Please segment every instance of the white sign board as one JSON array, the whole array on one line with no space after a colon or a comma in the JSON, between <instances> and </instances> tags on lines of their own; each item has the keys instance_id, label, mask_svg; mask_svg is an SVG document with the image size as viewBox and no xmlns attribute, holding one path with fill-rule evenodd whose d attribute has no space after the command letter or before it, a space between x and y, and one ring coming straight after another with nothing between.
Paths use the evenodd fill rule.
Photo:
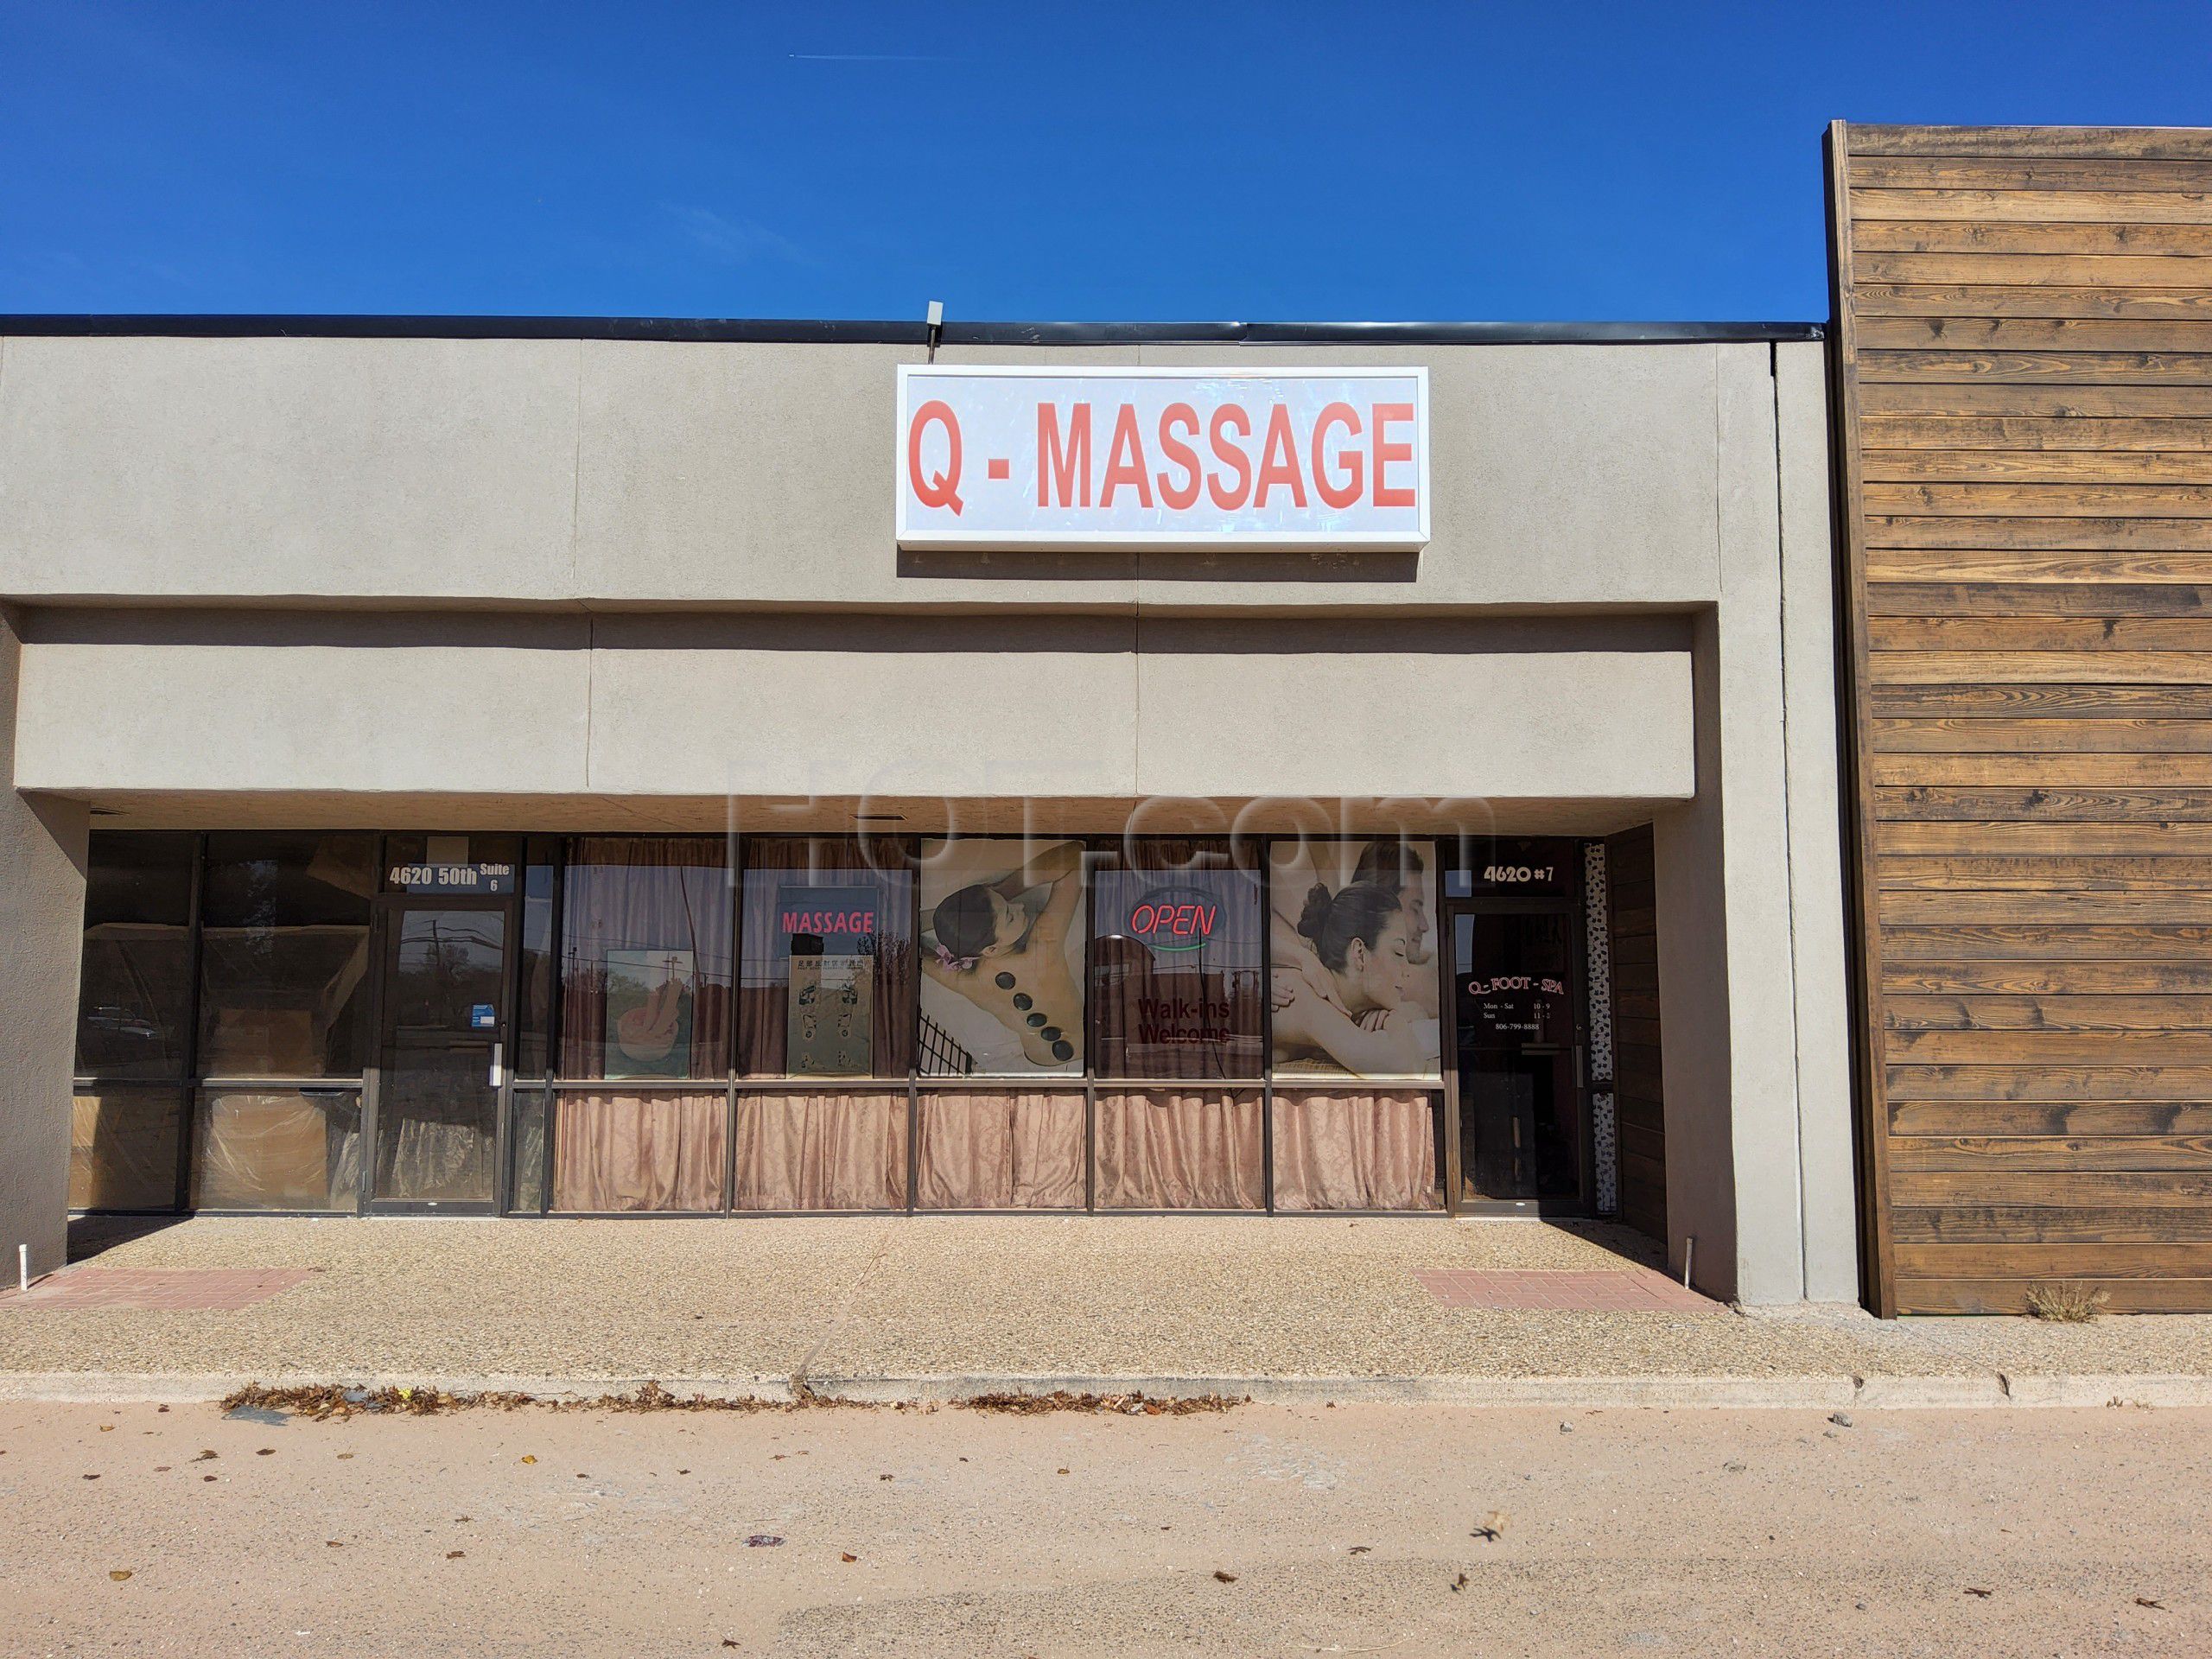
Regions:
<instances>
[{"instance_id":1,"label":"white sign board","mask_svg":"<svg viewBox=\"0 0 2212 1659\"><path fill-rule=\"evenodd\" d=\"M912 549L1422 548L1430 537L1427 380L1425 368L1265 371L904 365L898 375L897 543Z\"/></svg>"}]
</instances>

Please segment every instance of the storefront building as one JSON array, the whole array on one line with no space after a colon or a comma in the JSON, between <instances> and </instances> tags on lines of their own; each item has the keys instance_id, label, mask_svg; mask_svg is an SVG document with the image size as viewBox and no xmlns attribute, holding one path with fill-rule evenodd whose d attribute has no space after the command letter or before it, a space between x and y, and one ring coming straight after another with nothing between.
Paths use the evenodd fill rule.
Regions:
<instances>
[{"instance_id":1,"label":"storefront building","mask_svg":"<svg viewBox=\"0 0 2212 1659\"><path fill-rule=\"evenodd\" d=\"M8 612L10 957L11 1224L50 1262L66 1209L494 1212L516 1216L953 1211L1547 1213L1623 1216L1714 1293L1776 1302L1857 1294L1832 659L1827 380L1818 329L1022 329L679 325L14 326L0 359L0 586Z\"/></svg>"},{"instance_id":2,"label":"storefront building","mask_svg":"<svg viewBox=\"0 0 2212 1659\"><path fill-rule=\"evenodd\" d=\"M2203 132L1837 127L1829 138L1836 304L1824 326L911 326L327 319L0 320L0 1223L51 1267L71 1210L678 1216L968 1211L1605 1215L1647 1231L1700 1288L1751 1303L1863 1300L1884 1313L2016 1309L2037 1282L2086 1278L2127 1308L2212 1306L2212 1224L2202 1163L2212 968L2206 967L2207 388L2212 142Z\"/></svg>"}]
</instances>

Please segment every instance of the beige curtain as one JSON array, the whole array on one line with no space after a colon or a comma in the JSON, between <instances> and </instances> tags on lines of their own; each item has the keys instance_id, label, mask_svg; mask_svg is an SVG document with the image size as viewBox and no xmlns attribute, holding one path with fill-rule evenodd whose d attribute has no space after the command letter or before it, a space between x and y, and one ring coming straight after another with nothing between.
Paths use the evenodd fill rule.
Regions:
<instances>
[{"instance_id":1,"label":"beige curtain","mask_svg":"<svg viewBox=\"0 0 2212 1659\"><path fill-rule=\"evenodd\" d=\"M723 1093L694 1096L594 1092L556 1096L553 1210L586 1213L629 1211L714 1211L721 1209L728 1102Z\"/></svg>"},{"instance_id":2,"label":"beige curtain","mask_svg":"<svg viewBox=\"0 0 2212 1659\"><path fill-rule=\"evenodd\" d=\"M719 838L670 836L584 836L574 841L564 880L563 962L562 973L563 1071L568 1077L588 1079L606 1076L607 954L613 950L683 951L690 955L695 976L688 1057L671 1069L675 1076L717 1079L728 1072L731 969L731 906L724 842Z\"/></svg>"},{"instance_id":3,"label":"beige curtain","mask_svg":"<svg viewBox=\"0 0 2212 1659\"><path fill-rule=\"evenodd\" d=\"M1066 1092L961 1091L920 1097L917 1207L923 1209L1081 1209L1084 1202L1084 1096Z\"/></svg>"},{"instance_id":4,"label":"beige curtain","mask_svg":"<svg viewBox=\"0 0 2212 1659\"><path fill-rule=\"evenodd\" d=\"M1279 1091L1274 1100L1274 1201L1277 1211L1430 1210L1440 1207L1433 1096L1426 1092Z\"/></svg>"},{"instance_id":5,"label":"beige curtain","mask_svg":"<svg viewBox=\"0 0 2212 1659\"><path fill-rule=\"evenodd\" d=\"M906 1203L907 1152L907 1098L903 1091L893 1094L747 1094L739 1096L735 1208L759 1211L902 1211Z\"/></svg>"},{"instance_id":6,"label":"beige curtain","mask_svg":"<svg viewBox=\"0 0 2212 1659\"><path fill-rule=\"evenodd\" d=\"M1097 1205L1102 1209L1259 1209L1264 1206L1262 1100L1257 1091L1162 1090L1100 1095L1096 1119Z\"/></svg>"}]
</instances>

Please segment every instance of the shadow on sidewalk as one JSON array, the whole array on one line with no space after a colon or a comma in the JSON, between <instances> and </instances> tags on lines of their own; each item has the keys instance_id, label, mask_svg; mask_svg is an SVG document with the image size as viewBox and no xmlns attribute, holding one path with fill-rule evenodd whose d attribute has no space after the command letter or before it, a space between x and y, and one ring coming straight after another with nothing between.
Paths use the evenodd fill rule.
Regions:
<instances>
[{"instance_id":1,"label":"shadow on sidewalk","mask_svg":"<svg viewBox=\"0 0 2212 1659\"><path fill-rule=\"evenodd\" d=\"M1659 1241L1622 1223L1592 1218L1545 1217L1535 1225L1580 1239L1621 1260L1623 1264L1649 1268L1664 1274L1668 1269L1664 1247Z\"/></svg>"},{"instance_id":2,"label":"shadow on sidewalk","mask_svg":"<svg viewBox=\"0 0 2212 1659\"><path fill-rule=\"evenodd\" d=\"M71 1266L92 1259L111 1248L185 1224L191 1217L181 1213L137 1215L83 1215L72 1217L67 1223L67 1260Z\"/></svg>"}]
</instances>

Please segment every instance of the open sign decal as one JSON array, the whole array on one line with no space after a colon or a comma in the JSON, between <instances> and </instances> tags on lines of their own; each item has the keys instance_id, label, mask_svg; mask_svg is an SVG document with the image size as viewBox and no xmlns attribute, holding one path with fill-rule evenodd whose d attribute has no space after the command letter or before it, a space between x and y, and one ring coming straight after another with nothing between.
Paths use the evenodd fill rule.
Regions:
<instances>
[{"instance_id":1,"label":"open sign decal","mask_svg":"<svg viewBox=\"0 0 2212 1659\"><path fill-rule=\"evenodd\" d=\"M1126 932L1157 951L1181 951L1199 949L1211 939L1220 920L1219 899L1197 887L1169 886L1148 890L1129 912Z\"/></svg>"}]
</instances>

